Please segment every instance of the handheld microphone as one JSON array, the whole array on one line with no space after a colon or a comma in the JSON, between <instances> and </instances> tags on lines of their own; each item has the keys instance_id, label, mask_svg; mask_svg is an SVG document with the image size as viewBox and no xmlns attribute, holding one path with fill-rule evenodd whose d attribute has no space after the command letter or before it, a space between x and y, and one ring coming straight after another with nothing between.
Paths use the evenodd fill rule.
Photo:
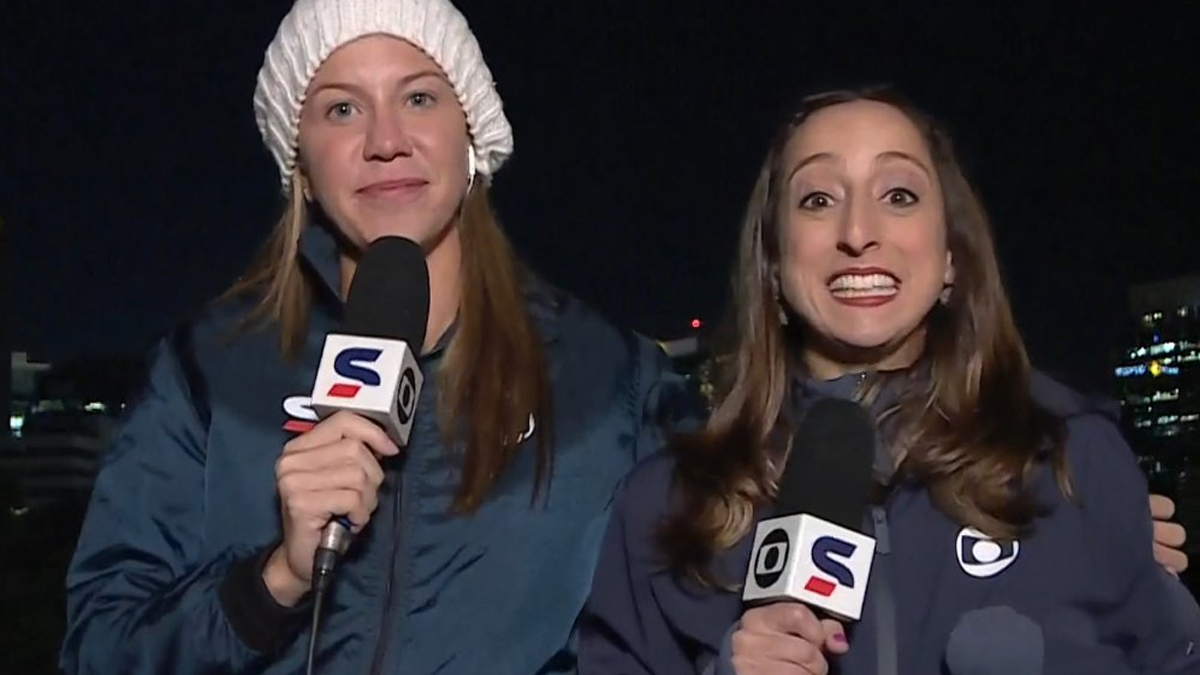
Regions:
<instances>
[{"instance_id":1,"label":"handheld microphone","mask_svg":"<svg viewBox=\"0 0 1200 675\"><path fill-rule=\"evenodd\" d=\"M430 303L429 277L424 252L414 241L395 236L380 238L369 245L360 257L346 300L343 326L326 338L312 393L312 409L322 420L339 411L349 411L375 421L400 446L407 445L423 378L416 358L424 343ZM322 593L330 582L335 567L352 540L351 522L344 516L338 516L324 528L314 559L313 588Z\"/></svg>"},{"instance_id":2,"label":"handheld microphone","mask_svg":"<svg viewBox=\"0 0 1200 675\"><path fill-rule=\"evenodd\" d=\"M861 532L870 494L875 446L875 431L867 411L858 403L826 398L813 404L796 432L788 461L780 480L774 517L758 523L742 597L749 605L781 601L799 601L836 619L855 620L860 619L876 542Z\"/></svg>"},{"instance_id":3,"label":"handheld microphone","mask_svg":"<svg viewBox=\"0 0 1200 675\"><path fill-rule=\"evenodd\" d=\"M963 613L948 640L944 661L952 675L1039 675L1043 673L1045 647L1043 630L1037 623L1007 606L994 606Z\"/></svg>"}]
</instances>

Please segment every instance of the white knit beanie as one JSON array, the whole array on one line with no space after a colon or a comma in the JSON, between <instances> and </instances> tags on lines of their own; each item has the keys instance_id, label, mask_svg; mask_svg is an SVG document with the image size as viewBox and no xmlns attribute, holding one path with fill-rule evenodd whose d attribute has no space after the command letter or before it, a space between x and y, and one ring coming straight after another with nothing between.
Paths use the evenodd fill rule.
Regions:
<instances>
[{"instance_id":1,"label":"white knit beanie","mask_svg":"<svg viewBox=\"0 0 1200 675\"><path fill-rule=\"evenodd\" d=\"M477 42L464 16L447 0L298 0L283 20L267 51L258 77L254 100L255 117L260 131L279 168L284 191L288 191L296 163L299 115L307 87L319 66L335 49L357 38L372 34L385 34L404 39L424 51L446 74L465 112L472 141L476 172L489 178L513 152L512 129L502 110L502 103Z\"/></svg>"}]
</instances>

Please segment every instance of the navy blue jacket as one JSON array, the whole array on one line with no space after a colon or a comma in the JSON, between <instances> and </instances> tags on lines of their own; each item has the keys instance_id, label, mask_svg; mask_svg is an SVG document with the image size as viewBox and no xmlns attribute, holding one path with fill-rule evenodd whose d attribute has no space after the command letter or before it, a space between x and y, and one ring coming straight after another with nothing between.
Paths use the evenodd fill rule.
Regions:
<instances>
[{"instance_id":1,"label":"navy blue jacket","mask_svg":"<svg viewBox=\"0 0 1200 675\"><path fill-rule=\"evenodd\" d=\"M476 514L453 518L448 512L458 482L459 466L441 444L434 411L441 347L419 359L426 378L418 403L414 432L402 466L389 463L375 513L346 556L325 609L318 647L318 672L399 675L500 673L526 675L566 671L574 666L574 625L587 594L614 489L639 459L661 447L657 418L682 382L666 369L663 351L647 339L618 331L579 302L543 287L529 291L528 305L546 349L553 394L554 470L546 503L531 504L534 437ZM261 565L282 534L274 466L297 421L285 414L310 393L324 338L341 314L334 243L323 231L309 228L303 239L304 265L317 283L307 343L298 364L284 363L277 350L278 332L236 330L248 306L226 301L163 341L153 356L148 386L104 460L67 580L68 624L60 667L70 674L302 673L310 609L275 606L260 581Z\"/></svg>"},{"instance_id":2,"label":"navy blue jacket","mask_svg":"<svg viewBox=\"0 0 1200 675\"><path fill-rule=\"evenodd\" d=\"M1002 564L989 569L962 549L962 527L935 508L926 489L899 486L863 520L878 543L861 620L848 628L849 653L832 659L835 674L949 673L944 661L949 636L964 614L977 609L1006 607L1041 625L1044 673L1200 673L1200 621L1188 592L1153 560L1146 483L1116 426L1083 397L1040 375L1033 385L1034 399L1067 422L1067 458L1078 504L1066 502L1047 467L1036 478L1037 495L1054 508L1017 547L1014 558L1002 551ZM653 528L674 504L669 492L674 459L663 453L635 469L619 493L581 628L580 671L583 675L673 675L687 673L731 673L729 638L744 608L737 593L702 588L667 571L654 544ZM745 575L754 528L738 544L715 558L711 566L720 579L740 586ZM987 636L994 654L1021 647L1014 632Z\"/></svg>"}]
</instances>

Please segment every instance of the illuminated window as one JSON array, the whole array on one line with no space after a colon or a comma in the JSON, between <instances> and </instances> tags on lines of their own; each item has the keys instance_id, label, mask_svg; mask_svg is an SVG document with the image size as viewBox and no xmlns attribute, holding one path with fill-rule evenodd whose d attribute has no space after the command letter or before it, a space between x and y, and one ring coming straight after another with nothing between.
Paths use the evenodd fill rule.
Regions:
<instances>
[{"instance_id":1,"label":"illuminated window","mask_svg":"<svg viewBox=\"0 0 1200 675\"><path fill-rule=\"evenodd\" d=\"M1175 350L1177 346L1176 342L1172 341L1152 346L1149 350L1149 354L1154 355L1169 353ZM1144 349L1139 351L1145 351Z\"/></svg>"},{"instance_id":2,"label":"illuminated window","mask_svg":"<svg viewBox=\"0 0 1200 675\"><path fill-rule=\"evenodd\" d=\"M1151 362L1147 369L1153 378L1165 375L1171 376L1178 375L1179 371L1178 366L1163 365L1163 363L1157 360Z\"/></svg>"}]
</instances>

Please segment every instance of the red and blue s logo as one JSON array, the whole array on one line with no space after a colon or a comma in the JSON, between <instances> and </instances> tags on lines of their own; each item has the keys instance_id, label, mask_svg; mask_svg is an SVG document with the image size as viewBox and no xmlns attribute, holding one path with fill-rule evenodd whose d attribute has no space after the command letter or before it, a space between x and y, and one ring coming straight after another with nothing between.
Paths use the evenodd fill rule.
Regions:
<instances>
[{"instance_id":1,"label":"red and blue s logo","mask_svg":"<svg viewBox=\"0 0 1200 675\"><path fill-rule=\"evenodd\" d=\"M354 383L335 383L326 394L331 397L353 399L364 386L371 387L380 385L382 381L379 373L364 364L376 363L383 350L372 348L352 347L342 350L335 359L334 368L336 374Z\"/></svg>"},{"instance_id":2,"label":"red and blue s logo","mask_svg":"<svg viewBox=\"0 0 1200 675\"><path fill-rule=\"evenodd\" d=\"M855 585L854 575L850 568L838 559L848 560L857 549L856 545L838 538L826 535L818 538L813 544L811 551L812 560L815 567L836 581L830 581L815 575L810 577L805 585L804 589L824 597L830 597L839 585L852 589Z\"/></svg>"}]
</instances>

